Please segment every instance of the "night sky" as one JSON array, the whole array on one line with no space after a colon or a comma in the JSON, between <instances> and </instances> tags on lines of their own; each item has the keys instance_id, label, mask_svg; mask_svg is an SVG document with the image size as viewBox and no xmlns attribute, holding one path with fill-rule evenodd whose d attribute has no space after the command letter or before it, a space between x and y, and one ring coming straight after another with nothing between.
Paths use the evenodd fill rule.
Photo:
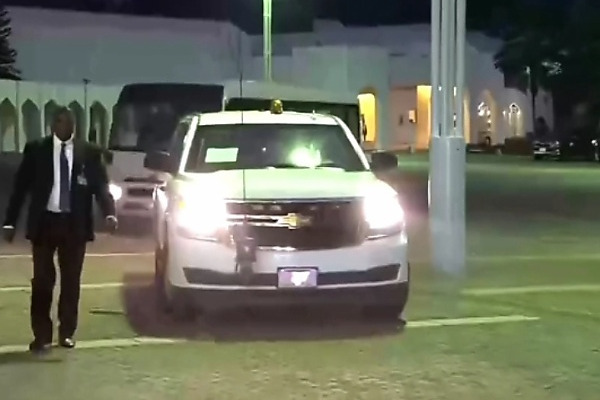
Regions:
<instances>
[{"instance_id":1,"label":"night sky","mask_svg":"<svg viewBox=\"0 0 600 400\"><path fill-rule=\"evenodd\" d=\"M430 0L273 0L273 27L275 32L310 31L315 17L336 19L347 25L358 25L369 26L429 22L430 16ZM144 15L159 15L180 18L195 18L229 20L250 33L261 33L262 15L262 0L7 0L6 4L13 5L93 11L94 12L117 12ZM473 28L486 30L495 25L504 23L504 19L509 18L513 4L526 2L544 4L570 3L574 0L468 0L468 15L469 25Z\"/></svg>"}]
</instances>

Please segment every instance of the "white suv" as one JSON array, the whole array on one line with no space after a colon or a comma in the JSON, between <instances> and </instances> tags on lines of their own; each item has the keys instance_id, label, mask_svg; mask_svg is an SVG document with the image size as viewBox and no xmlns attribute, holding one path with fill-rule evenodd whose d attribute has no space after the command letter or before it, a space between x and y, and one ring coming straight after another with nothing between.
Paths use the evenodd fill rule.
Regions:
<instances>
[{"instance_id":1,"label":"white suv","mask_svg":"<svg viewBox=\"0 0 600 400\"><path fill-rule=\"evenodd\" d=\"M189 125L181 156L176 158L166 153L149 153L145 161L146 167L168 173L169 179L155 190L154 201L156 257L156 286L161 305L181 316L197 310L212 310L240 306L283 305L357 305L377 315L397 316L402 313L408 298L409 271L404 213L397 194L389 185L376 178L364 153L346 125L337 117L326 115L278 111L222 112L190 115L183 121ZM374 167L397 167L397 158L382 152L370 165Z\"/></svg>"}]
</instances>

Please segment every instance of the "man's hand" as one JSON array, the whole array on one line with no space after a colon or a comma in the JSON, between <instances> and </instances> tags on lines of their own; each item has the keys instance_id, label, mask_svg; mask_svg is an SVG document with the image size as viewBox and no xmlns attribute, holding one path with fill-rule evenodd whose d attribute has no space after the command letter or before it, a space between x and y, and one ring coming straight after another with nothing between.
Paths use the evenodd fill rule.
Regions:
<instances>
[{"instance_id":1,"label":"man's hand","mask_svg":"<svg viewBox=\"0 0 600 400\"><path fill-rule=\"evenodd\" d=\"M3 230L3 239L8 243L12 243L14 240L15 235L16 231L14 227L12 226L4 226L2 230Z\"/></svg>"},{"instance_id":2,"label":"man's hand","mask_svg":"<svg viewBox=\"0 0 600 400\"><path fill-rule=\"evenodd\" d=\"M106 227L110 234L111 234L115 233L118 227L118 221L116 217L111 215L112 216L107 216L105 220Z\"/></svg>"}]
</instances>

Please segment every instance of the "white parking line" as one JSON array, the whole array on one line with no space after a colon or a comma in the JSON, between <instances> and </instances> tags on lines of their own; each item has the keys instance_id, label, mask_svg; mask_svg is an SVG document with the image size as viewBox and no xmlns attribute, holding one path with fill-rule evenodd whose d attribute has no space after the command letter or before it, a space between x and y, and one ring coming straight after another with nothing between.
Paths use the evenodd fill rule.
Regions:
<instances>
[{"instance_id":1,"label":"white parking line","mask_svg":"<svg viewBox=\"0 0 600 400\"><path fill-rule=\"evenodd\" d=\"M436 327L451 326L482 325L515 322L538 321L540 317L535 317L519 315L508 315L506 316L478 317L455 318L449 319L436 319L417 321L410 321L407 323L407 327L412 328Z\"/></svg>"},{"instance_id":2,"label":"white parking line","mask_svg":"<svg viewBox=\"0 0 600 400\"><path fill-rule=\"evenodd\" d=\"M466 260L478 262L492 262L515 261L543 261L541 260L556 261L591 260L600 260L600 253L562 253L560 254L528 255L527 254L519 255L499 255L477 256L468 256Z\"/></svg>"},{"instance_id":3,"label":"white parking line","mask_svg":"<svg viewBox=\"0 0 600 400\"><path fill-rule=\"evenodd\" d=\"M124 252L120 253L87 253L85 258L101 258L124 257L141 257L154 256L153 252ZM23 259L31 259L31 254L0 254L0 260Z\"/></svg>"},{"instance_id":4,"label":"white parking line","mask_svg":"<svg viewBox=\"0 0 600 400\"><path fill-rule=\"evenodd\" d=\"M125 285L123 282L107 282L109 283L87 284L82 284L81 289L87 290L100 289L119 288ZM28 286L8 286L6 287L0 287L0 293L19 292L29 292L31 288Z\"/></svg>"},{"instance_id":5,"label":"white parking line","mask_svg":"<svg viewBox=\"0 0 600 400\"><path fill-rule=\"evenodd\" d=\"M477 296L492 296L496 295L519 294L542 293L580 292L596 292L600 291L600 284L582 284L578 285L557 285L535 286L506 287L486 288L476 288L463 290L462 293L466 295Z\"/></svg>"},{"instance_id":6,"label":"white parking line","mask_svg":"<svg viewBox=\"0 0 600 400\"><path fill-rule=\"evenodd\" d=\"M145 345L151 345L172 344L183 343L186 341L182 339L154 338L150 337L139 337L137 338L115 339L111 339L88 341L81 341L77 343L77 348L82 349L116 348L127 347L131 347ZM27 351L27 345L10 345L6 346L0 346L0 354L17 353Z\"/></svg>"},{"instance_id":7,"label":"white parking line","mask_svg":"<svg viewBox=\"0 0 600 400\"><path fill-rule=\"evenodd\" d=\"M509 315L507 316L477 317L473 317L449 319L435 319L415 321L409 321L406 327L413 328L422 328L452 326L482 325L515 322L537 321L540 317L534 317L518 315ZM87 341L80 341L76 344L78 349L90 349L113 348L131 347L147 345L161 345L172 344L193 343L193 341L183 339L139 337L135 338L111 339ZM27 345L10 345L6 346L0 346L0 354L19 353L27 350Z\"/></svg>"}]
</instances>

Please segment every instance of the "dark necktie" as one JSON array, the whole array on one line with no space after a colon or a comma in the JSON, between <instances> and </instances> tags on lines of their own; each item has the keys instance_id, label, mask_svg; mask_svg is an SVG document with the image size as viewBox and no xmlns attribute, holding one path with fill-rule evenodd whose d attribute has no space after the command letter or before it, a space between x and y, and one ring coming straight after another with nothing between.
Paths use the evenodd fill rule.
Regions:
<instances>
[{"instance_id":1,"label":"dark necktie","mask_svg":"<svg viewBox=\"0 0 600 400\"><path fill-rule=\"evenodd\" d=\"M69 164L66 153L66 144L62 142L61 147L59 162L60 166L60 187L59 208L61 212L70 212L70 183Z\"/></svg>"}]
</instances>

